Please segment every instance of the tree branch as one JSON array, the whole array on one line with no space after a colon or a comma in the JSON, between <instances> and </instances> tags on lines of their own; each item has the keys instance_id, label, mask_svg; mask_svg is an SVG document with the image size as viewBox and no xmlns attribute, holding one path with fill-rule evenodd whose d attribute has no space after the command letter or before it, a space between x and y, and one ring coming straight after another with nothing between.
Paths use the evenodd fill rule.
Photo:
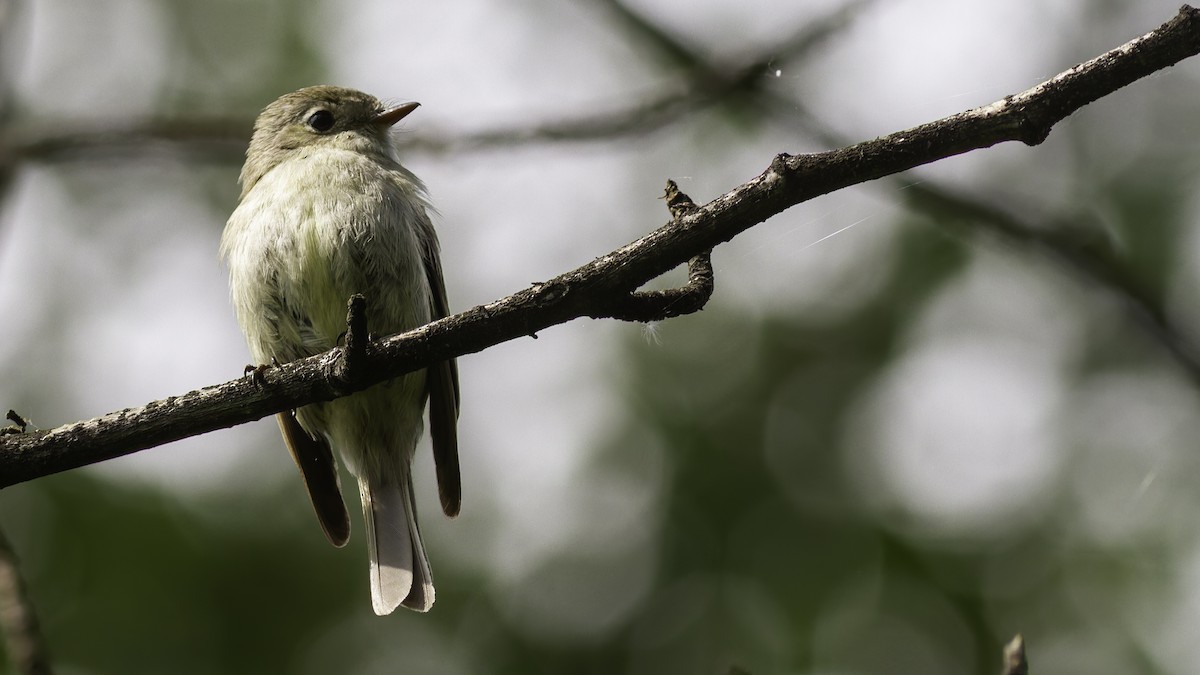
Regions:
<instances>
[{"instance_id":1,"label":"tree branch","mask_svg":"<svg viewBox=\"0 0 1200 675\"><path fill-rule=\"evenodd\" d=\"M1200 350L1171 319L1162 299L1126 268L1112 244L1097 230L1078 223L1052 222L1034 222L1011 211L962 194L928 179L915 183L891 177L910 209L930 216L945 224L948 218L968 222L971 230L993 235L1004 242L1035 251L1063 265L1068 272L1102 290L1127 308L1137 324L1176 362L1195 384L1200 385ZM801 102L764 91L773 106L775 116L830 144L838 144L838 136L816 120Z\"/></svg>"},{"instance_id":2,"label":"tree branch","mask_svg":"<svg viewBox=\"0 0 1200 675\"><path fill-rule=\"evenodd\" d=\"M1107 292L1127 308L1141 328L1165 350L1195 383L1200 384L1200 352L1172 321L1162 301L1122 265L1111 244L1086 235L1082 227L1041 227L1021 220L1011 213L964 196L927 180L917 184L904 184L903 190L908 206L943 219L947 215L968 220L974 228L998 236L1007 242L1038 251L1063 264L1070 271ZM602 1L634 35L649 44L668 60L698 74L692 79L703 79L706 73L726 72L719 65L708 62L700 52L691 48L664 29L628 8L621 0ZM747 92L763 104L778 121L788 123L789 128L800 128L827 145L841 145L846 142L818 121L803 102L765 87L757 87ZM847 7L844 14L831 14L809 38L798 34L775 51L782 60L794 57L852 18L859 7L865 6L869 0Z\"/></svg>"},{"instance_id":3,"label":"tree branch","mask_svg":"<svg viewBox=\"0 0 1200 675\"><path fill-rule=\"evenodd\" d=\"M666 225L625 246L576 269L493 302L404 333L373 342L362 356L364 375L345 383L331 376L346 350L341 348L264 371L260 380L243 378L58 428L0 437L0 487L97 462L194 435L240 424L313 402L329 400L451 357L472 353L579 317L634 315L611 310L624 301L645 305L652 296L635 292L640 286L683 262L700 257L745 230L801 202L840 189L1008 140L1035 145L1045 139L1053 126L1079 108L1137 80L1200 52L1200 12L1185 5L1177 16L1155 30L1017 95L937 121L837 150L801 156L779 155L761 174L707 204L676 213Z\"/></svg>"},{"instance_id":4,"label":"tree branch","mask_svg":"<svg viewBox=\"0 0 1200 675\"><path fill-rule=\"evenodd\" d=\"M689 280L683 287L662 291L634 291L623 297L618 298L599 313L592 314L590 318L614 318L627 321L649 322L671 318L699 311L711 297L714 290L715 279L711 261L711 251L707 251L688 260ZM678 219L692 213L698 208L687 194L680 191L674 180L668 180L664 196L673 219Z\"/></svg>"}]
</instances>

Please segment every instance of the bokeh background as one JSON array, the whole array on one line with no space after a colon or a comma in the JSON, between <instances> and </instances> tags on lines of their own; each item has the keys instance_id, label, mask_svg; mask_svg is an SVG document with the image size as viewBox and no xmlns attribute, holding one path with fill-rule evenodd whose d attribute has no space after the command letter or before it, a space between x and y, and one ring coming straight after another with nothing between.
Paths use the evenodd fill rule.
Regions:
<instances>
[{"instance_id":1,"label":"bokeh background","mask_svg":"<svg viewBox=\"0 0 1200 675\"><path fill-rule=\"evenodd\" d=\"M1023 632L1035 672L1196 673L1200 668L1200 378L1190 351L1200 328L1200 62L1190 60L1082 109L1035 149L1010 143L816 200L776 217L715 251L717 294L704 312L653 326L582 320L462 358L464 514L452 522L439 516L428 450L419 451L417 492L438 591L432 613L371 614L360 522L346 550L327 546L272 420L245 425L0 491L0 525L13 541L61 674L324 673L997 673L1002 643ZM1175 14L1178 0L879 1L677 0L462 2L162 0L0 1L0 404L47 428L235 378L247 361L216 252L252 118L277 95L308 84L336 83L423 105L401 131L407 165L426 180L436 204L452 309L484 303L588 261L667 221L661 190L669 177L701 204L759 173L776 153L815 151L905 128L1012 94L1154 28ZM1104 262L1099 274L1070 251Z\"/></svg>"}]
</instances>

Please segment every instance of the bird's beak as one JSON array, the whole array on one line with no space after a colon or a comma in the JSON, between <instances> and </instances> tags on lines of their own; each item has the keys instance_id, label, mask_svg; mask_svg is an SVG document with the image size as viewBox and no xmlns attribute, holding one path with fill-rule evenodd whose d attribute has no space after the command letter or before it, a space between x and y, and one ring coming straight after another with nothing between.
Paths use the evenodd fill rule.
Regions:
<instances>
[{"instance_id":1,"label":"bird's beak","mask_svg":"<svg viewBox=\"0 0 1200 675\"><path fill-rule=\"evenodd\" d=\"M390 127L405 117L417 108L420 104L416 102L409 102L383 111L375 116L372 120L373 123L381 127Z\"/></svg>"}]
</instances>

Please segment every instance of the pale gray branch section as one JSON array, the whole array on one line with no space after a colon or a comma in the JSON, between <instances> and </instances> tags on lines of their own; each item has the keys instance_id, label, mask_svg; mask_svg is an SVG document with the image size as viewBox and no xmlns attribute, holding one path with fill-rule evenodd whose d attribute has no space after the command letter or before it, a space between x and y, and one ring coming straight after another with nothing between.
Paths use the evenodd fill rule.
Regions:
<instances>
[{"instance_id":1,"label":"pale gray branch section","mask_svg":"<svg viewBox=\"0 0 1200 675\"><path fill-rule=\"evenodd\" d=\"M679 212L666 225L623 247L574 270L501 299L402 334L371 343L353 370L336 365L343 358L341 348L266 371L262 384L247 377L55 429L0 436L0 487L109 459L179 439L240 424L312 402L330 400L454 356L472 353L579 317L621 315L610 310L646 282L683 263L699 257L751 227L795 205L821 195L973 150L1012 140L1035 145L1045 139L1054 125L1081 107L1200 51L1200 12L1185 5L1177 16L1157 29L1017 95L934 122L837 150L801 156L778 155L760 175L706 204Z\"/></svg>"}]
</instances>

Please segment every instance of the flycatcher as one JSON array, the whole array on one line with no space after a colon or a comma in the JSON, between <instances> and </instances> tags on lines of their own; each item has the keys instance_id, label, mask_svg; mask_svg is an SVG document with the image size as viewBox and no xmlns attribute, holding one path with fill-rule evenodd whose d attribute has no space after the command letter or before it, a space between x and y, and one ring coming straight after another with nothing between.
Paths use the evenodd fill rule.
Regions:
<instances>
[{"instance_id":1,"label":"flycatcher","mask_svg":"<svg viewBox=\"0 0 1200 675\"><path fill-rule=\"evenodd\" d=\"M417 102L389 108L368 94L339 87L317 85L287 94L268 105L257 119L240 178L241 201L227 222L219 248L228 265L233 306L256 363L288 362L335 348L346 329L346 301L355 293L364 295L371 332L384 335L406 331L448 314L438 241L429 214L432 209L421 181L397 161L389 129L416 108ZM344 546L351 527L331 449L336 449L358 482L366 527L373 611L383 616L400 605L426 612L435 600L428 558L419 533L410 464L423 430L422 414L428 399L432 442L442 509L451 518L460 511L461 491L456 432L460 388L453 359L333 401L308 405L277 417L285 441L301 473L321 526L333 546Z\"/></svg>"}]
</instances>

